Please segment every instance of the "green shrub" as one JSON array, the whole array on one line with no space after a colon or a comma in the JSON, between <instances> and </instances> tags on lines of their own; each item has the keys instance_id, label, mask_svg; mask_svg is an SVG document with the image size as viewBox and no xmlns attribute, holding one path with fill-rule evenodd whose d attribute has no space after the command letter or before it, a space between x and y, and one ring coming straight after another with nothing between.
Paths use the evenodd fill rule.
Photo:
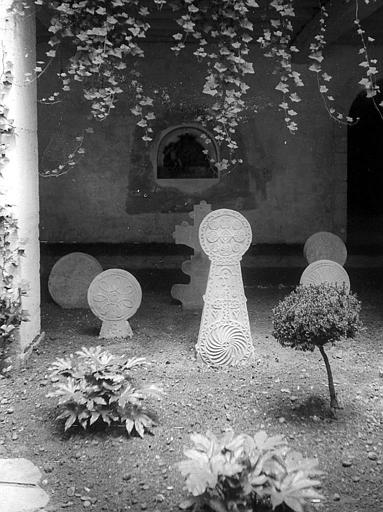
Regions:
<instances>
[{"instance_id":1,"label":"green shrub","mask_svg":"<svg viewBox=\"0 0 383 512\"><path fill-rule=\"evenodd\" d=\"M319 285L299 286L290 294L281 301L273 311L273 335L281 345L304 351L313 351L317 346L324 360L328 376L331 404L331 408L339 408L335 392L330 364L323 346L328 343L334 343L343 338L355 338L361 327L359 316L361 308L361 304L354 294L347 292L344 287L340 288L328 283L323 283Z\"/></svg>"},{"instance_id":2,"label":"green shrub","mask_svg":"<svg viewBox=\"0 0 383 512\"><path fill-rule=\"evenodd\" d=\"M12 298L9 293L0 297L0 368L3 373L7 372L12 367L7 365L7 350L9 345L14 339L16 329L19 327L22 321L27 321L28 319L26 311L22 310L21 297L21 293L20 290L17 298Z\"/></svg>"},{"instance_id":3,"label":"green shrub","mask_svg":"<svg viewBox=\"0 0 383 512\"><path fill-rule=\"evenodd\" d=\"M284 504L296 512L303 512L305 505L311 501L319 502L322 497L315 489L321 482L310 478L322 474L317 468L317 460L304 458L300 453L290 449L282 436L268 437L264 430L257 433L252 437L243 433L236 436L230 431L219 438L209 432L205 436L195 433L190 436L194 446L184 451L187 458L178 464L181 473L186 479L186 488L193 496L179 506L184 509L193 507L193 511L208 510L219 512L247 512L264 510L265 505L273 509Z\"/></svg>"},{"instance_id":4,"label":"green shrub","mask_svg":"<svg viewBox=\"0 0 383 512\"><path fill-rule=\"evenodd\" d=\"M108 424L124 424L129 435L134 430L142 437L146 431L156 424L154 416L144 406L144 400L149 397L160 397L163 392L160 386L153 384L137 387L132 383L131 371L135 368L146 365L145 358L130 358L114 356L98 346L94 348L83 348L75 354L79 357L75 358L72 354L67 359L59 358L52 364L50 376L60 378L54 385L56 389L47 396L59 397L59 405L65 409L56 419L66 419L65 430L69 429L76 422L81 425L84 429L98 421Z\"/></svg>"}]
</instances>

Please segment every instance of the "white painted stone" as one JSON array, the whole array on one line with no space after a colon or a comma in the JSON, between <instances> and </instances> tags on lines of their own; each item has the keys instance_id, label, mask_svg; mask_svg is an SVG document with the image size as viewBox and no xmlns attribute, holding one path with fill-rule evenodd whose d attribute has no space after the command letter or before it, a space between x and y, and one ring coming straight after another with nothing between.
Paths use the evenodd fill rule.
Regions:
<instances>
[{"instance_id":1,"label":"white painted stone","mask_svg":"<svg viewBox=\"0 0 383 512\"><path fill-rule=\"evenodd\" d=\"M212 366L224 366L241 364L250 362L254 355L254 348L252 342L248 315L242 279L240 263L242 256L250 246L252 238L251 227L247 220L238 212L227 209L221 209L212 212L203 219L199 229L199 237L201 246L210 259L211 263L206 291L204 298L204 304L196 351L206 363Z\"/></svg>"},{"instance_id":2,"label":"white painted stone","mask_svg":"<svg viewBox=\"0 0 383 512\"><path fill-rule=\"evenodd\" d=\"M310 236L306 241L303 250L304 256L309 264L315 261L325 259L335 261L341 265L345 264L347 257L347 252L346 245L340 237L330 232L321 231L323 232L318 232Z\"/></svg>"},{"instance_id":3,"label":"white painted stone","mask_svg":"<svg viewBox=\"0 0 383 512\"><path fill-rule=\"evenodd\" d=\"M142 298L142 291L139 283L135 277L127 271L119 269L108 269L95 277L89 287L87 295L89 307L95 315L103 321L100 333L100 337L106 339L131 337L133 334L128 319L134 315L140 306Z\"/></svg>"},{"instance_id":4,"label":"white painted stone","mask_svg":"<svg viewBox=\"0 0 383 512\"><path fill-rule=\"evenodd\" d=\"M95 277L102 272L102 268L97 259L90 255L80 252L73 252L62 257L53 266L48 279L48 289L53 299L57 304L66 309L77 308L88 308L87 294L89 286Z\"/></svg>"},{"instance_id":5,"label":"white painted stone","mask_svg":"<svg viewBox=\"0 0 383 512\"><path fill-rule=\"evenodd\" d=\"M326 282L331 283L339 287L345 286L348 293L350 290L350 279L345 269L337 262L323 259L314 262L307 266L300 278L300 284L305 285L313 284L314 285L320 284Z\"/></svg>"},{"instance_id":6,"label":"white painted stone","mask_svg":"<svg viewBox=\"0 0 383 512\"><path fill-rule=\"evenodd\" d=\"M2 61L1 67L6 66L8 62L12 63L13 85L5 96L4 101L8 109L8 117L14 121L15 135L12 140L3 137L2 142L9 143L10 147L7 151L8 162L2 171L3 177L0 181L0 203L12 205L18 224L18 235L26 256L21 258L15 277L15 283L27 283L28 293L22 297L22 307L29 313L29 321L20 325L15 342L17 360L22 360L30 346L37 341L41 331L40 312L40 284L39 211L39 186L37 132L37 80L26 82L26 76L33 76L36 62L35 16L19 16L10 9L14 0L0 0L0 25ZM35 6L33 0L26 0L32 13Z\"/></svg>"},{"instance_id":7,"label":"white painted stone","mask_svg":"<svg viewBox=\"0 0 383 512\"><path fill-rule=\"evenodd\" d=\"M181 225L176 226L173 236L177 244L181 244L186 245L194 249L194 256L182 263L182 271L186 274L190 276L190 282L187 284L176 284L172 286L171 293L172 297L178 300L182 303L183 309L192 310L203 308L203 295L206 289L206 285L209 271L210 263L209 259L202 249L199 240L199 227L203 219L211 210L211 205L202 200L200 204L194 206L193 211L189 214L194 221L193 226L184 221Z\"/></svg>"},{"instance_id":8,"label":"white painted stone","mask_svg":"<svg viewBox=\"0 0 383 512\"><path fill-rule=\"evenodd\" d=\"M26 459L0 459L0 512L34 512L39 510L46 506L49 501L49 497L47 493L37 485L41 478L41 472L34 464Z\"/></svg>"}]
</instances>

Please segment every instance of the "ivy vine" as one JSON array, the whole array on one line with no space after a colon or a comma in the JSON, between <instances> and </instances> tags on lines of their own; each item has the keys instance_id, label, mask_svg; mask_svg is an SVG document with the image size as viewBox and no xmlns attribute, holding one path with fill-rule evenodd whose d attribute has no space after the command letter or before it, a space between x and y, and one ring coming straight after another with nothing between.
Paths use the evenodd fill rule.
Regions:
<instances>
[{"instance_id":1,"label":"ivy vine","mask_svg":"<svg viewBox=\"0 0 383 512\"><path fill-rule=\"evenodd\" d=\"M150 28L151 14L157 9L170 8L178 28L172 36L174 42L169 48L178 56L190 41L196 46L193 54L198 63L203 64L205 78L202 93L209 97L204 114L195 119L213 130L217 142L227 148L229 157L215 164L224 169L242 162L237 156L238 145L236 135L239 124L249 110L256 111L256 106L247 97L250 87L247 78L258 70L250 55L250 45L259 46L265 56L275 61L275 89L283 95L279 104L287 130L293 134L297 132L299 124L295 105L301 101L299 89L305 85L302 78L292 65L293 55L301 50L293 44L295 9L298 0L164 0L33 0L38 7L46 9L51 14L49 26L50 37L47 59L54 59L62 42L67 40L75 50L65 70L59 73L61 88L42 100L47 103L56 103L63 94L71 91L76 83L81 83L83 98L88 102L90 118L101 122L111 113L122 94L130 98L131 112L136 118L136 124L143 130L142 139L149 144L153 137L152 122L155 118L156 91L145 91L138 62L144 57L143 43ZM330 115L336 122L351 123L356 121L338 111L333 105L335 100L329 89L332 78L323 68L326 39L326 21L328 17L328 1L318 0L319 19L318 30L310 46L309 58L312 63L308 68L316 74L319 92ZM349 0L355 3L355 28L361 40L361 66L366 72L359 82L370 98L379 91L373 77L377 74L377 61L368 57L368 45L374 41L365 32L359 19L359 6L377 0ZM68 155L68 161L55 169L44 171L44 176L61 175L74 166L84 153L84 135L78 139L78 147ZM24 0L16 0L19 13L28 5ZM44 70L40 61L35 72L40 75ZM256 33L260 25L261 33Z\"/></svg>"},{"instance_id":2,"label":"ivy vine","mask_svg":"<svg viewBox=\"0 0 383 512\"><path fill-rule=\"evenodd\" d=\"M26 312L22 310L22 296L25 292L26 287L17 282L15 278L20 256L25 252L20 246L18 234L18 225L11 206L2 200L0 206L0 372L5 373L12 368L6 355L9 343L14 340L15 330L27 316ZM6 102L6 97L13 85L12 63L7 61L4 47L1 47L2 54L0 74L0 180L4 179L1 172L8 163L8 151L15 135L15 127L13 121L9 116L9 112ZM4 194L0 192L0 199L4 198Z\"/></svg>"}]
</instances>

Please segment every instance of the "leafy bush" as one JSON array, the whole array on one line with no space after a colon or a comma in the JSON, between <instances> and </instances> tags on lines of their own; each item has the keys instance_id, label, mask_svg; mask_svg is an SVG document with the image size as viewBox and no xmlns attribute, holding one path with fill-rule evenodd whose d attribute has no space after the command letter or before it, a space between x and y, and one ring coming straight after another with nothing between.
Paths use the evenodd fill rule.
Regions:
<instances>
[{"instance_id":1,"label":"leafy bush","mask_svg":"<svg viewBox=\"0 0 383 512\"><path fill-rule=\"evenodd\" d=\"M14 340L15 332L20 325L22 321L27 321L28 319L26 311L22 310L21 297L21 293L19 290L19 295L16 299L7 294L0 297L0 361L1 371L4 373L12 367L4 365L6 364L8 358L6 357L8 345Z\"/></svg>"},{"instance_id":2,"label":"leafy bush","mask_svg":"<svg viewBox=\"0 0 383 512\"><path fill-rule=\"evenodd\" d=\"M97 421L103 422L109 425L114 424L125 424L126 431L130 434L135 430L141 437L156 424L154 415L145 408L143 403L145 399L152 396L159 398L163 391L158 385L150 384L139 387L133 385L131 374L132 369L146 365L145 358L130 358L113 356L99 346L89 348L82 347L80 351L76 352L78 358L74 358L72 353L69 358L59 358L55 361L50 369L50 377L60 376L60 380L53 384L57 388L47 396L59 397L59 405L63 406L64 410L57 419L66 419L65 431L77 422L85 429Z\"/></svg>"},{"instance_id":3,"label":"leafy bush","mask_svg":"<svg viewBox=\"0 0 383 512\"><path fill-rule=\"evenodd\" d=\"M273 311L273 335L281 345L304 351L313 351L317 346L325 362L328 376L331 401L331 408L339 408L333 382L331 368L323 346L328 343L334 343L343 338L352 338L356 336L362 326L359 318L361 303L354 294L348 293L344 287L337 287L328 283L324 283L317 285L299 286L290 294L281 301Z\"/></svg>"},{"instance_id":4,"label":"leafy bush","mask_svg":"<svg viewBox=\"0 0 383 512\"><path fill-rule=\"evenodd\" d=\"M235 435L231 430L219 438L207 431L206 436L194 433L191 437L194 447L183 451L187 458L177 465L186 480L186 488L194 496L179 506L184 509L191 508L195 511L208 509L217 512L247 512L264 510L265 505L273 509L284 504L296 512L303 512L306 504L311 501L319 502L322 497L314 488L321 483L311 478L323 473L317 469L317 460L304 458L300 453L289 448L282 436L268 437L264 431L257 432L253 437L246 434Z\"/></svg>"}]
</instances>

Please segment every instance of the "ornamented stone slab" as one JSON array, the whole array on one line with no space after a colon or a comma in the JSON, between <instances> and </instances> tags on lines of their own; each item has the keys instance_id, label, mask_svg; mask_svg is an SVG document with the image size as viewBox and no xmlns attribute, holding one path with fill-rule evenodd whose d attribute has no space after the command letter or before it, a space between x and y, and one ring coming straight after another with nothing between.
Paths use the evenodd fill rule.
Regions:
<instances>
[{"instance_id":1,"label":"ornamented stone slab","mask_svg":"<svg viewBox=\"0 0 383 512\"><path fill-rule=\"evenodd\" d=\"M335 261L341 265L345 264L347 257L347 250L344 242L340 237L330 232L321 231L323 232L318 232L310 236L306 241L303 250L304 256L309 264L315 261L325 259Z\"/></svg>"},{"instance_id":2,"label":"ornamented stone slab","mask_svg":"<svg viewBox=\"0 0 383 512\"><path fill-rule=\"evenodd\" d=\"M190 276L190 284L176 284L172 286L171 293L172 297L178 300L182 303L184 309L193 310L203 308L203 295L206 289L206 285L210 266L210 261L202 249L199 240L198 232L200 224L203 219L211 210L211 205L206 203L205 201L201 201L199 205L195 205L193 211L189 214L194 221L193 226L184 221L181 225L176 226L173 236L177 244L184 244L194 249L194 254L190 259L183 262L181 271Z\"/></svg>"},{"instance_id":3,"label":"ornamented stone slab","mask_svg":"<svg viewBox=\"0 0 383 512\"><path fill-rule=\"evenodd\" d=\"M307 266L300 279L300 284L305 285L313 284L314 285L320 284L325 282L332 283L339 287L345 286L348 293L350 290L350 282L349 277L345 269L337 262L323 259L314 262Z\"/></svg>"},{"instance_id":4,"label":"ornamented stone slab","mask_svg":"<svg viewBox=\"0 0 383 512\"><path fill-rule=\"evenodd\" d=\"M80 252L75 252L66 255L59 259L53 266L48 279L48 288L51 296L54 301L63 308L69 309L74 308L88 308L87 295L88 288L93 279L103 270L97 259L90 255Z\"/></svg>"},{"instance_id":5,"label":"ornamented stone slab","mask_svg":"<svg viewBox=\"0 0 383 512\"><path fill-rule=\"evenodd\" d=\"M108 339L131 337L133 333L129 324L128 319L134 315L140 306L142 298L142 291L139 283L135 277L127 271L119 269L108 269L95 277L89 287L87 296L90 309L95 315L103 321L100 333L100 337Z\"/></svg>"},{"instance_id":6,"label":"ornamented stone slab","mask_svg":"<svg viewBox=\"0 0 383 512\"><path fill-rule=\"evenodd\" d=\"M216 367L242 364L250 362L254 355L254 348L252 342L248 315L241 272L240 262L243 255L250 245L252 237L250 224L240 213L226 209L221 209L212 212L205 217L200 225L199 234L201 246L209 257L211 262L206 292L204 296L204 304L196 351L207 364Z\"/></svg>"},{"instance_id":7,"label":"ornamented stone slab","mask_svg":"<svg viewBox=\"0 0 383 512\"><path fill-rule=\"evenodd\" d=\"M252 238L251 227L247 220L238 212L227 209L220 209L212 212L207 216L201 224L199 230L199 236L201 247L211 260L217 263L236 263L240 261L243 255L250 246Z\"/></svg>"}]
</instances>

